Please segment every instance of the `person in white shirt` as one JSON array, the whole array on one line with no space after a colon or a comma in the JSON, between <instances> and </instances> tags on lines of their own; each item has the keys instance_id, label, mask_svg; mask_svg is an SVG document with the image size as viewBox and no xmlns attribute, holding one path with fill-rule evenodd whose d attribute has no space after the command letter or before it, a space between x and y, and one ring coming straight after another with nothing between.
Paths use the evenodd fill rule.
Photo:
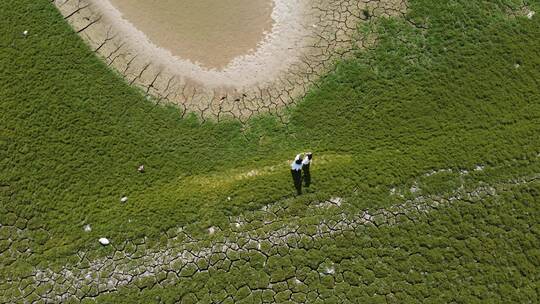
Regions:
<instances>
[{"instance_id":1,"label":"person in white shirt","mask_svg":"<svg viewBox=\"0 0 540 304\"><path fill-rule=\"evenodd\" d=\"M310 186L311 182L310 165L312 161L312 153L310 152L308 152L303 159L302 164L303 177L304 183L306 188Z\"/></svg>"},{"instance_id":2,"label":"person in white shirt","mask_svg":"<svg viewBox=\"0 0 540 304\"><path fill-rule=\"evenodd\" d=\"M303 158L301 154L298 154L295 158L293 162L291 164L291 173L293 180L293 182L297 192L297 196L302 194L302 166L303 168L302 161L302 157Z\"/></svg>"}]
</instances>

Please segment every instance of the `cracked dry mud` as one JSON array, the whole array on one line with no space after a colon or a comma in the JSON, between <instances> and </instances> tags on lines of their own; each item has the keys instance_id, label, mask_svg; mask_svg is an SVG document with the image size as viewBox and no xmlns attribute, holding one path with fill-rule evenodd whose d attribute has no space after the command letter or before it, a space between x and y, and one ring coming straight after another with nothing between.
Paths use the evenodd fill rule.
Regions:
<instances>
[{"instance_id":1,"label":"cracked dry mud","mask_svg":"<svg viewBox=\"0 0 540 304\"><path fill-rule=\"evenodd\" d=\"M361 236L367 227L379 229L409 222L422 222L427 214L444 210L456 203L479 204L489 198L497 200L506 191L514 187L538 182L540 175L536 174L489 185L483 184L469 187L463 185L445 195L418 195L406 186L390 189L390 195L401 198L406 191L414 196L388 208L371 209L352 213L345 210L347 198L336 197L310 203L315 213L300 216L287 214L287 200L264 207L260 210L229 218L229 227L211 227L206 237L196 237L185 231L182 227L168 231L164 236L166 240L159 245L146 238L116 243L112 241L112 251L104 257L96 257L103 248L78 252L72 261L59 268L36 266L23 278L12 278L0 283L0 302L47 303L93 301L106 294L118 292L123 286L135 286L140 290L169 286L205 273L209 275L230 272L235 266L257 264L266 272L265 280L215 294L210 293L207 299L195 298L195 302L234 303L240 293L260 298L260 302L270 303L288 300L294 303L312 302L321 299L318 289L310 287L305 272L293 265L287 275L280 276L277 270L272 270L277 259L281 259L294 250L310 250L317 240ZM27 230L41 231L44 239L50 238L49 233L31 220L13 215L10 221L0 224L0 258L12 262L30 257L37 241L28 237ZM316 277L338 280L347 270L329 260L311 271ZM469 171L463 170L458 173L462 182L473 171L482 171L486 167L477 167ZM428 177L453 170L428 171L423 177ZM416 180L412 186L419 187Z\"/></svg>"},{"instance_id":2,"label":"cracked dry mud","mask_svg":"<svg viewBox=\"0 0 540 304\"><path fill-rule=\"evenodd\" d=\"M135 29L117 13L112 15L114 8L106 1L84 0L51 0L78 33L105 62L124 76L128 83L139 87L158 104L165 103L177 105L181 110L181 115L196 113L203 122L209 119L219 121L226 117L238 119L243 122L260 113L268 112L277 115L281 121L287 121L281 109L291 105L306 94L309 88L324 74L330 71L338 59L346 58L357 47L368 47L374 38L359 36L358 25L383 17L402 16L407 10L407 2L403 0L274 0L273 25L272 30L260 44L253 54L237 58L222 70L210 70L176 57L150 43L143 34Z\"/></svg>"}]
</instances>

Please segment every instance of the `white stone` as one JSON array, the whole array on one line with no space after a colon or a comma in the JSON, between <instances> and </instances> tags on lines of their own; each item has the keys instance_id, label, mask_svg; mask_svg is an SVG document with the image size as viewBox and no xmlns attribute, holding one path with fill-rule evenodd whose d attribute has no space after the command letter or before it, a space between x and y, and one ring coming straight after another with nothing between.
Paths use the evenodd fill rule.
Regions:
<instances>
[{"instance_id":1,"label":"white stone","mask_svg":"<svg viewBox=\"0 0 540 304\"><path fill-rule=\"evenodd\" d=\"M517 69L520 68L520 64L517 63L513 66Z\"/></svg>"},{"instance_id":2,"label":"white stone","mask_svg":"<svg viewBox=\"0 0 540 304\"><path fill-rule=\"evenodd\" d=\"M28 34L28 30L25 30L23 33L24 36L27 36Z\"/></svg>"},{"instance_id":3,"label":"white stone","mask_svg":"<svg viewBox=\"0 0 540 304\"><path fill-rule=\"evenodd\" d=\"M482 171L484 168L485 167L481 165L477 165L474 170L475 171Z\"/></svg>"},{"instance_id":4,"label":"white stone","mask_svg":"<svg viewBox=\"0 0 540 304\"><path fill-rule=\"evenodd\" d=\"M126 203L128 201L128 197L127 196L123 196L120 201L122 203Z\"/></svg>"},{"instance_id":5,"label":"white stone","mask_svg":"<svg viewBox=\"0 0 540 304\"><path fill-rule=\"evenodd\" d=\"M101 238L97 241L99 241L99 243L105 246L110 244L110 241L106 238Z\"/></svg>"},{"instance_id":6,"label":"white stone","mask_svg":"<svg viewBox=\"0 0 540 304\"><path fill-rule=\"evenodd\" d=\"M90 232L92 229L90 225L88 224L86 224L83 228L84 231L86 232Z\"/></svg>"},{"instance_id":7,"label":"white stone","mask_svg":"<svg viewBox=\"0 0 540 304\"><path fill-rule=\"evenodd\" d=\"M330 201L333 205L334 204L338 206L341 206L341 204L343 200L341 197L334 197L330 199Z\"/></svg>"},{"instance_id":8,"label":"white stone","mask_svg":"<svg viewBox=\"0 0 540 304\"><path fill-rule=\"evenodd\" d=\"M230 196L226 198L228 199L226 200L231 201L231 197Z\"/></svg>"},{"instance_id":9,"label":"white stone","mask_svg":"<svg viewBox=\"0 0 540 304\"><path fill-rule=\"evenodd\" d=\"M372 219L372 217L369 213L365 212L364 211L363 218L363 219L367 221L371 221Z\"/></svg>"},{"instance_id":10,"label":"white stone","mask_svg":"<svg viewBox=\"0 0 540 304\"><path fill-rule=\"evenodd\" d=\"M215 228L213 227L212 227L208 228L209 235L210 234L214 234L215 232Z\"/></svg>"},{"instance_id":11,"label":"white stone","mask_svg":"<svg viewBox=\"0 0 540 304\"><path fill-rule=\"evenodd\" d=\"M527 15L527 16L528 19L532 19L535 14L535 12L533 11L529 11Z\"/></svg>"}]
</instances>

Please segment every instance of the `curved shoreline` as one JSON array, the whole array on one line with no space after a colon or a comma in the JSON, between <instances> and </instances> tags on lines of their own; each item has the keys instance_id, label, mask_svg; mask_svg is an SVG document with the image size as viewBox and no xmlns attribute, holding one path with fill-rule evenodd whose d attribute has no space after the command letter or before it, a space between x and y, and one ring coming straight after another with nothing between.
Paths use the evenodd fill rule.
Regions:
<instances>
[{"instance_id":1,"label":"curved shoreline","mask_svg":"<svg viewBox=\"0 0 540 304\"><path fill-rule=\"evenodd\" d=\"M119 72L129 84L142 88L145 94L155 97L156 102L175 104L181 108L181 116L194 111L203 121L209 119L220 120L227 116L246 121L258 113L271 112L284 120L281 110L305 95L311 85L331 68L336 60L345 57L357 47L362 47L370 43L367 38L358 37L357 25L363 21L368 22L380 16L385 17L402 14L406 9L406 2L397 0L362 0L350 2L339 0L272 0L275 6L272 12L273 28L253 52L236 58L221 70L204 68L185 59L177 58L169 51L152 44L146 35L122 17L121 13L107 0L54 0L55 5L72 26L104 61ZM368 17L361 11L369 11Z\"/></svg>"},{"instance_id":2,"label":"curved shoreline","mask_svg":"<svg viewBox=\"0 0 540 304\"><path fill-rule=\"evenodd\" d=\"M297 46L303 47L307 45L303 21L307 18L301 16L305 3L301 0L274 0L274 9L271 16L274 21L271 32L267 34L253 53L237 57L222 70L205 68L198 64L192 62L188 59L176 57L168 50L152 43L147 36L127 20L122 17L122 13L115 8L109 1L89 0L95 11L102 13L103 21L112 26L124 36L124 41L141 56L148 58L163 69L167 69L170 73L185 77L208 88L215 88L228 87L241 88L269 82L278 74L296 61L299 54ZM292 44L294 48L286 47Z\"/></svg>"}]
</instances>

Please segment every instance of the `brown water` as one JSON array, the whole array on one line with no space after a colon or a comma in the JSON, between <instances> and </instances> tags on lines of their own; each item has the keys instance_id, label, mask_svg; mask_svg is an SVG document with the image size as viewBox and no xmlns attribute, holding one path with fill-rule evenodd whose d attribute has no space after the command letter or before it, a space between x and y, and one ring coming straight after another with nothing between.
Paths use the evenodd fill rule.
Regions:
<instances>
[{"instance_id":1,"label":"brown water","mask_svg":"<svg viewBox=\"0 0 540 304\"><path fill-rule=\"evenodd\" d=\"M175 56L195 62L210 68L223 68L234 58L247 54L256 49L258 43L262 41L266 32L270 31L272 27L272 0L108 0L122 13L123 17L146 35L152 43L168 50Z\"/></svg>"}]
</instances>

